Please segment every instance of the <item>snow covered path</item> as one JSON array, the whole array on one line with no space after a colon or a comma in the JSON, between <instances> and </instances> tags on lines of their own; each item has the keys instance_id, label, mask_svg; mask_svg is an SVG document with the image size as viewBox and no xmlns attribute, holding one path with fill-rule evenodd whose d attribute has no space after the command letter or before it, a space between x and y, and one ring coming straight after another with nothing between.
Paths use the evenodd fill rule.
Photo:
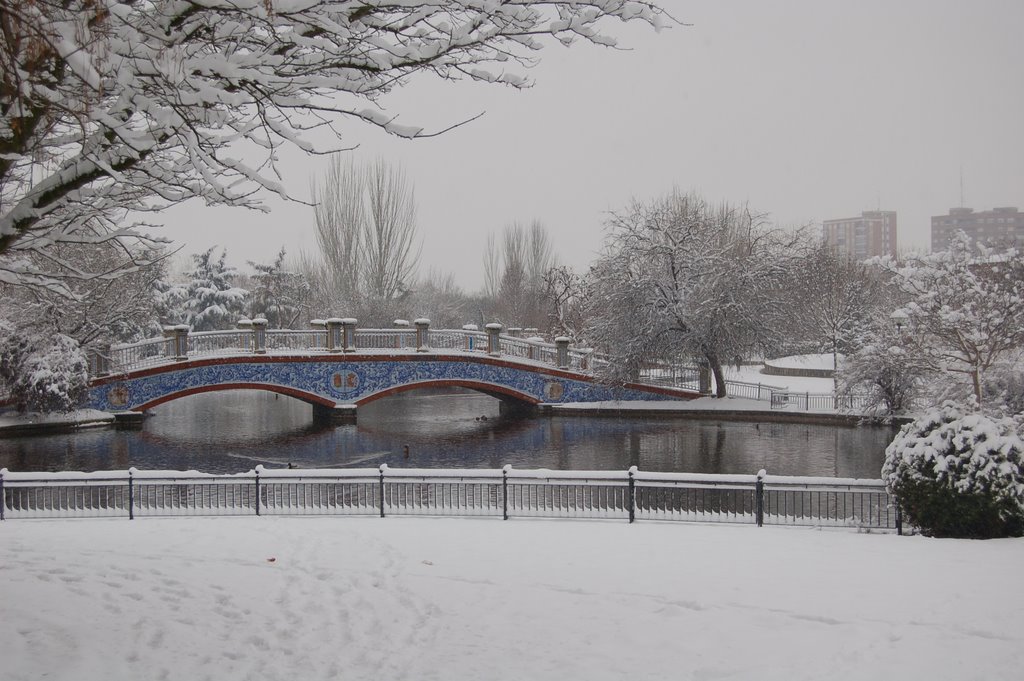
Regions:
<instances>
[{"instance_id":1,"label":"snow covered path","mask_svg":"<svg viewBox=\"0 0 1024 681\"><path fill-rule=\"evenodd\" d=\"M561 521L370 518L191 518L158 520L7 521L0 528L0 677L8 681L47 679L86 681L314 679L763 679L1016 679L1024 662L1024 591L1020 579L1024 540L977 542L782 528Z\"/></svg>"}]
</instances>

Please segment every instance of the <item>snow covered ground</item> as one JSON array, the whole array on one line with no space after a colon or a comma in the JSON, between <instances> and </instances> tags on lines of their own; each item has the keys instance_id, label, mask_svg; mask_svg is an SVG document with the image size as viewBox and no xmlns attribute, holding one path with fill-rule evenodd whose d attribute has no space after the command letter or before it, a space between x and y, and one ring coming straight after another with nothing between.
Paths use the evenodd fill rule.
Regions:
<instances>
[{"instance_id":1,"label":"snow covered ground","mask_svg":"<svg viewBox=\"0 0 1024 681\"><path fill-rule=\"evenodd\" d=\"M767 363L779 368L801 369L824 370L835 370L835 357L830 353L818 353L814 354L795 355L769 360ZM842 353L838 357L843 358Z\"/></svg>"},{"instance_id":2,"label":"snow covered ground","mask_svg":"<svg viewBox=\"0 0 1024 681\"><path fill-rule=\"evenodd\" d=\"M830 378L798 377L790 376L774 376L761 373L762 365L745 365L738 368L725 366L724 371L727 380L737 381L774 387L778 389L796 392L807 392L819 394L831 394L834 390L834 380Z\"/></svg>"},{"instance_id":3,"label":"snow covered ground","mask_svg":"<svg viewBox=\"0 0 1024 681\"><path fill-rule=\"evenodd\" d=\"M47 679L84 681L318 679L568 680L637 679L1017 679L1024 664L1022 540L968 541L796 529L583 521L408 519L191 518L154 520L9 521L0 526L0 677L7 681Z\"/></svg>"},{"instance_id":4,"label":"snow covered ground","mask_svg":"<svg viewBox=\"0 0 1024 681\"><path fill-rule=\"evenodd\" d=\"M5 411L0 411L0 433L5 430L22 429L33 426L76 427L110 425L114 420L114 415L93 409L81 409L66 413L41 413L31 412L20 414L12 409Z\"/></svg>"}]
</instances>

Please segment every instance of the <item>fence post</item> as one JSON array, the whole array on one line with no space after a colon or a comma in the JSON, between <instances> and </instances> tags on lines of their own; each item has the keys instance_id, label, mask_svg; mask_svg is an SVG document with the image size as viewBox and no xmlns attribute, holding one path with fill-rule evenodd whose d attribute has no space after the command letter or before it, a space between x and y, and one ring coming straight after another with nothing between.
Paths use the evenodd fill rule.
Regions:
<instances>
[{"instance_id":1,"label":"fence post","mask_svg":"<svg viewBox=\"0 0 1024 681\"><path fill-rule=\"evenodd\" d=\"M503 325L499 323L489 323L484 326L488 335L487 353L492 356L500 356L500 333L503 327Z\"/></svg>"},{"instance_id":2,"label":"fence post","mask_svg":"<svg viewBox=\"0 0 1024 681\"><path fill-rule=\"evenodd\" d=\"M129 520L134 520L134 472L137 470L132 466L128 471L128 500Z\"/></svg>"},{"instance_id":3,"label":"fence post","mask_svg":"<svg viewBox=\"0 0 1024 681\"><path fill-rule=\"evenodd\" d=\"M554 339L556 347L556 366L561 369L565 369L569 368L569 346L571 339L564 336L560 336Z\"/></svg>"},{"instance_id":4,"label":"fence post","mask_svg":"<svg viewBox=\"0 0 1024 681\"><path fill-rule=\"evenodd\" d=\"M635 521L636 495L635 490L635 475L638 469L635 465L628 468L629 495L629 522L632 523Z\"/></svg>"},{"instance_id":5,"label":"fence post","mask_svg":"<svg viewBox=\"0 0 1024 681\"><path fill-rule=\"evenodd\" d=\"M0 468L0 521L5 520L5 515L6 499L4 487L4 477L8 470L7 468Z\"/></svg>"},{"instance_id":6,"label":"fence post","mask_svg":"<svg viewBox=\"0 0 1024 681\"><path fill-rule=\"evenodd\" d=\"M325 324L327 332L327 348L328 352L343 352L343 334L342 319L338 318L330 318L325 320Z\"/></svg>"},{"instance_id":7,"label":"fence post","mask_svg":"<svg viewBox=\"0 0 1024 681\"><path fill-rule=\"evenodd\" d=\"M247 318L241 318L236 323L236 327L241 330L249 331L249 335L240 334L240 339L242 340L243 350L252 350L253 340L253 323L251 319Z\"/></svg>"},{"instance_id":8,"label":"fence post","mask_svg":"<svg viewBox=\"0 0 1024 681\"><path fill-rule=\"evenodd\" d=\"M767 473L765 469L760 469L757 474L757 479L755 485L755 509L756 523L758 527L763 527L764 511L764 484L763 480Z\"/></svg>"},{"instance_id":9,"label":"fence post","mask_svg":"<svg viewBox=\"0 0 1024 681\"><path fill-rule=\"evenodd\" d=\"M266 354L266 331L268 324L268 320L264 318L260 317L251 320L252 336L252 351L256 354Z\"/></svg>"},{"instance_id":10,"label":"fence post","mask_svg":"<svg viewBox=\"0 0 1024 681\"><path fill-rule=\"evenodd\" d=\"M309 322L311 328L317 330L323 330L325 333L323 337L324 344L322 348L327 349L329 342L329 333L327 330L327 325L325 320L321 319L314 319ZM319 343L319 340L314 342Z\"/></svg>"},{"instance_id":11,"label":"fence post","mask_svg":"<svg viewBox=\"0 0 1024 681\"><path fill-rule=\"evenodd\" d=\"M401 331L410 329L410 321L403 319L394 319L393 325L398 331L395 336L395 343L394 347L397 349L404 349L405 345L404 335Z\"/></svg>"},{"instance_id":12,"label":"fence post","mask_svg":"<svg viewBox=\"0 0 1024 681\"><path fill-rule=\"evenodd\" d=\"M262 465L258 465L254 470L255 476L255 491L256 495L255 504L255 512L257 516L260 516L260 472L262 469Z\"/></svg>"},{"instance_id":13,"label":"fence post","mask_svg":"<svg viewBox=\"0 0 1024 681\"><path fill-rule=\"evenodd\" d=\"M503 520L509 520L508 507L508 476L512 467L511 464L506 464L503 468L503 479L502 483L503 487Z\"/></svg>"},{"instance_id":14,"label":"fence post","mask_svg":"<svg viewBox=\"0 0 1024 681\"><path fill-rule=\"evenodd\" d=\"M419 318L414 321L416 332L416 350L419 352L425 352L429 351L429 332L430 320L426 318Z\"/></svg>"},{"instance_id":15,"label":"fence post","mask_svg":"<svg viewBox=\"0 0 1024 681\"><path fill-rule=\"evenodd\" d=\"M381 518L385 518L385 499L384 501L385 487L384 480L385 472L388 467L386 463L382 463L379 468L379 481L380 513Z\"/></svg>"},{"instance_id":16,"label":"fence post","mask_svg":"<svg viewBox=\"0 0 1024 681\"><path fill-rule=\"evenodd\" d=\"M343 352L354 352L356 349L356 327L359 321L355 318L344 318L341 320L342 330L342 338Z\"/></svg>"},{"instance_id":17,"label":"fence post","mask_svg":"<svg viewBox=\"0 0 1024 681\"><path fill-rule=\"evenodd\" d=\"M174 327L175 360L183 360L187 359L188 351L188 338L190 327L185 324L181 324Z\"/></svg>"}]
</instances>

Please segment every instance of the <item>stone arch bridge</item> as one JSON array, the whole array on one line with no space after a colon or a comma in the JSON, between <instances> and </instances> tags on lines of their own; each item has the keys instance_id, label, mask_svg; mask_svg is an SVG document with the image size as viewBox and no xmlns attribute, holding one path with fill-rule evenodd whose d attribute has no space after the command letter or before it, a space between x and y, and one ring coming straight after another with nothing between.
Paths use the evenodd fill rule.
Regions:
<instances>
[{"instance_id":1,"label":"stone arch bridge","mask_svg":"<svg viewBox=\"0 0 1024 681\"><path fill-rule=\"evenodd\" d=\"M485 333L474 329L431 331L427 320L417 320L416 328L355 329L355 319L324 321L309 331L269 330L257 319L236 331L189 333L187 327L168 327L164 337L115 347L92 358L89 407L130 417L165 402L196 393L236 389L260 389L286 395L311 403L317 417L338 420L354 419L358 406L392 394L422 387L451 386L464 387L497 397L512 410L530 410L540 405L615 400L681 400L700 396L693 387L657 384L654 376L617 389L599 382L594 377L593 364L604 360L585 349L570 348L568 339L561 338L552 344L537 338L525 339L503 334L499 325L489 325Z\"/></svg>"}]
</instances>

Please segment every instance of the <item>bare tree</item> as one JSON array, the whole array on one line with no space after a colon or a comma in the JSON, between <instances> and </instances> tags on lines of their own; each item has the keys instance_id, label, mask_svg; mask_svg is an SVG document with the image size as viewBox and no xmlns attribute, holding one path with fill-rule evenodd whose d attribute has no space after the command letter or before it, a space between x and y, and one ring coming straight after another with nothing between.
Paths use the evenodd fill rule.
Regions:
<instances>
[{"instance_id":1,"label":"bare tree","mask_svg":"<svg viewBox=\"0 0 1024 681\"><path fill-rule=\"evenodd\" d=\"M578 341L584 338L585 319L584 314L587 293L586 280L567 266L556 266L548 270L544 277L545 290L544 298L548 311L548 332L551 337L567 336Z\"/></svg>"},{"instance_id":2,"label":"bare tree","mask_svg":"<svg viewBox=\"0 0 1024 681\"><path fill-rule=\"evenodd\" d=\"M428 317L436 328L458 328L472 319L472 309L469 299L457 284L452 274L431 270L419 280L409 301L409 307L416 315Z\"/></svg>"},{"instance_id":3,"label":"bare tree","mask_svg":"<svg viewBox=\"0 0 1024 681\"><path fill-rule=\"evenodd\" d=\"M837 252L826 244L818 242L810 245L800 257L794 260L790 275L785 282L789 313L783 322L790 335L811 343L815 350L833 354L833 367L838 367L838 355L855 349L857 339L871 324L880 313L883 294L882 281L878 270Z\"/></svg>"},{"instance_id":4,"label":"bare tree","mask_svg":"<svg viewBox=\"0 0 1024 681\"><path fill-rule=\"evenodd\" d=\"M359 303L362 272L362 256L366 219L364 191L364 175L353 159L334 155L321 182L312 186L317 245L320 257L304 255L302 269L313 284L319 302L325 305L355 306Z\"/></svg>"},{"instance_id":5,"label":"bare tree","mask_svg":"<svg viewBox=\"0 0 1024 681\"><path fill-rule=\"evenodd\" d=\"M489 232L486 238L485 248L483 261L484 265L484 296L493 300L497 299L499 295L501 284L501 251L498 247L494 232Z\"/></svg>"},{"instance_id":6,"label":"bare tree","mask_svg":"<svg viewBox=\"0 0 1024 681\"><path fill-rule=\"evenodd\" d=\"M410 292L420 253L417 235L416 208L413 188L400 168L392 168L381 159L369 165L359 165L350 159L334 156L325 178L314 190L317 200L316 231L321 258L307 257L306 269L325 311L340 307L368 323L388 323L398 311L398 304Z\"/></svg>"},{"instance_id":7,"label":"bare tree","mask_svg":"<svg viewBox=\"0 0 1024 681\"><path fill-rule=\"evenodd\" d=\"M434 2L233 0L229 3L167 0L0 0L0 256L0 280L51 285L55 275L18 255L45 251L56 242L94 243L145 235L145 225L125 218L132 212L147 214L196 197L208 204L259 208L262 189L286 197L276 163L281 145L292 145L310 153L325 152L322 134L315 146L308 137L312 131L328 131L335 138L326 151L339 150L344 121L376 127L395 135L414 139L431 134L381 109L380 98L417 74L523 87L531 84L509 64L531 65L546 36L566 45L576 40L611 46L615 42L599 29L609 19L660 25L667 15L655 4L641 0L518 0L510 3L449 0Z\"/></svg>"},{"instance_id":8,"label":"bare tree","mask_svg":"<svg viewBox=\"0 0 1024 681\"><path fill-rule=\"evenodd\" d=\"M421 250L417 237L417 223L414 191L401 168L391 168L380 159L369 168L366 187L369 209L362 242L363 275L370 304L386 305L405 294L409 289L416 270Z\"/></svg>"},{"instance_id":9,"label":"bare tree","mask_svg":"<svg viewBox=\"0 0 1024 681\"><path fill-rule=\"evenodd\" d=\"M492 300L492 306L499 320L509 325L540 328L547 321L544 307L545 275L556 262L548 231L541 222L534 220L528 228L517 222L507 225L502 229L500 247L496 245L493 235L489 235L484 257L485 271L485 291Z\"/></svg>"}]
</instances>

